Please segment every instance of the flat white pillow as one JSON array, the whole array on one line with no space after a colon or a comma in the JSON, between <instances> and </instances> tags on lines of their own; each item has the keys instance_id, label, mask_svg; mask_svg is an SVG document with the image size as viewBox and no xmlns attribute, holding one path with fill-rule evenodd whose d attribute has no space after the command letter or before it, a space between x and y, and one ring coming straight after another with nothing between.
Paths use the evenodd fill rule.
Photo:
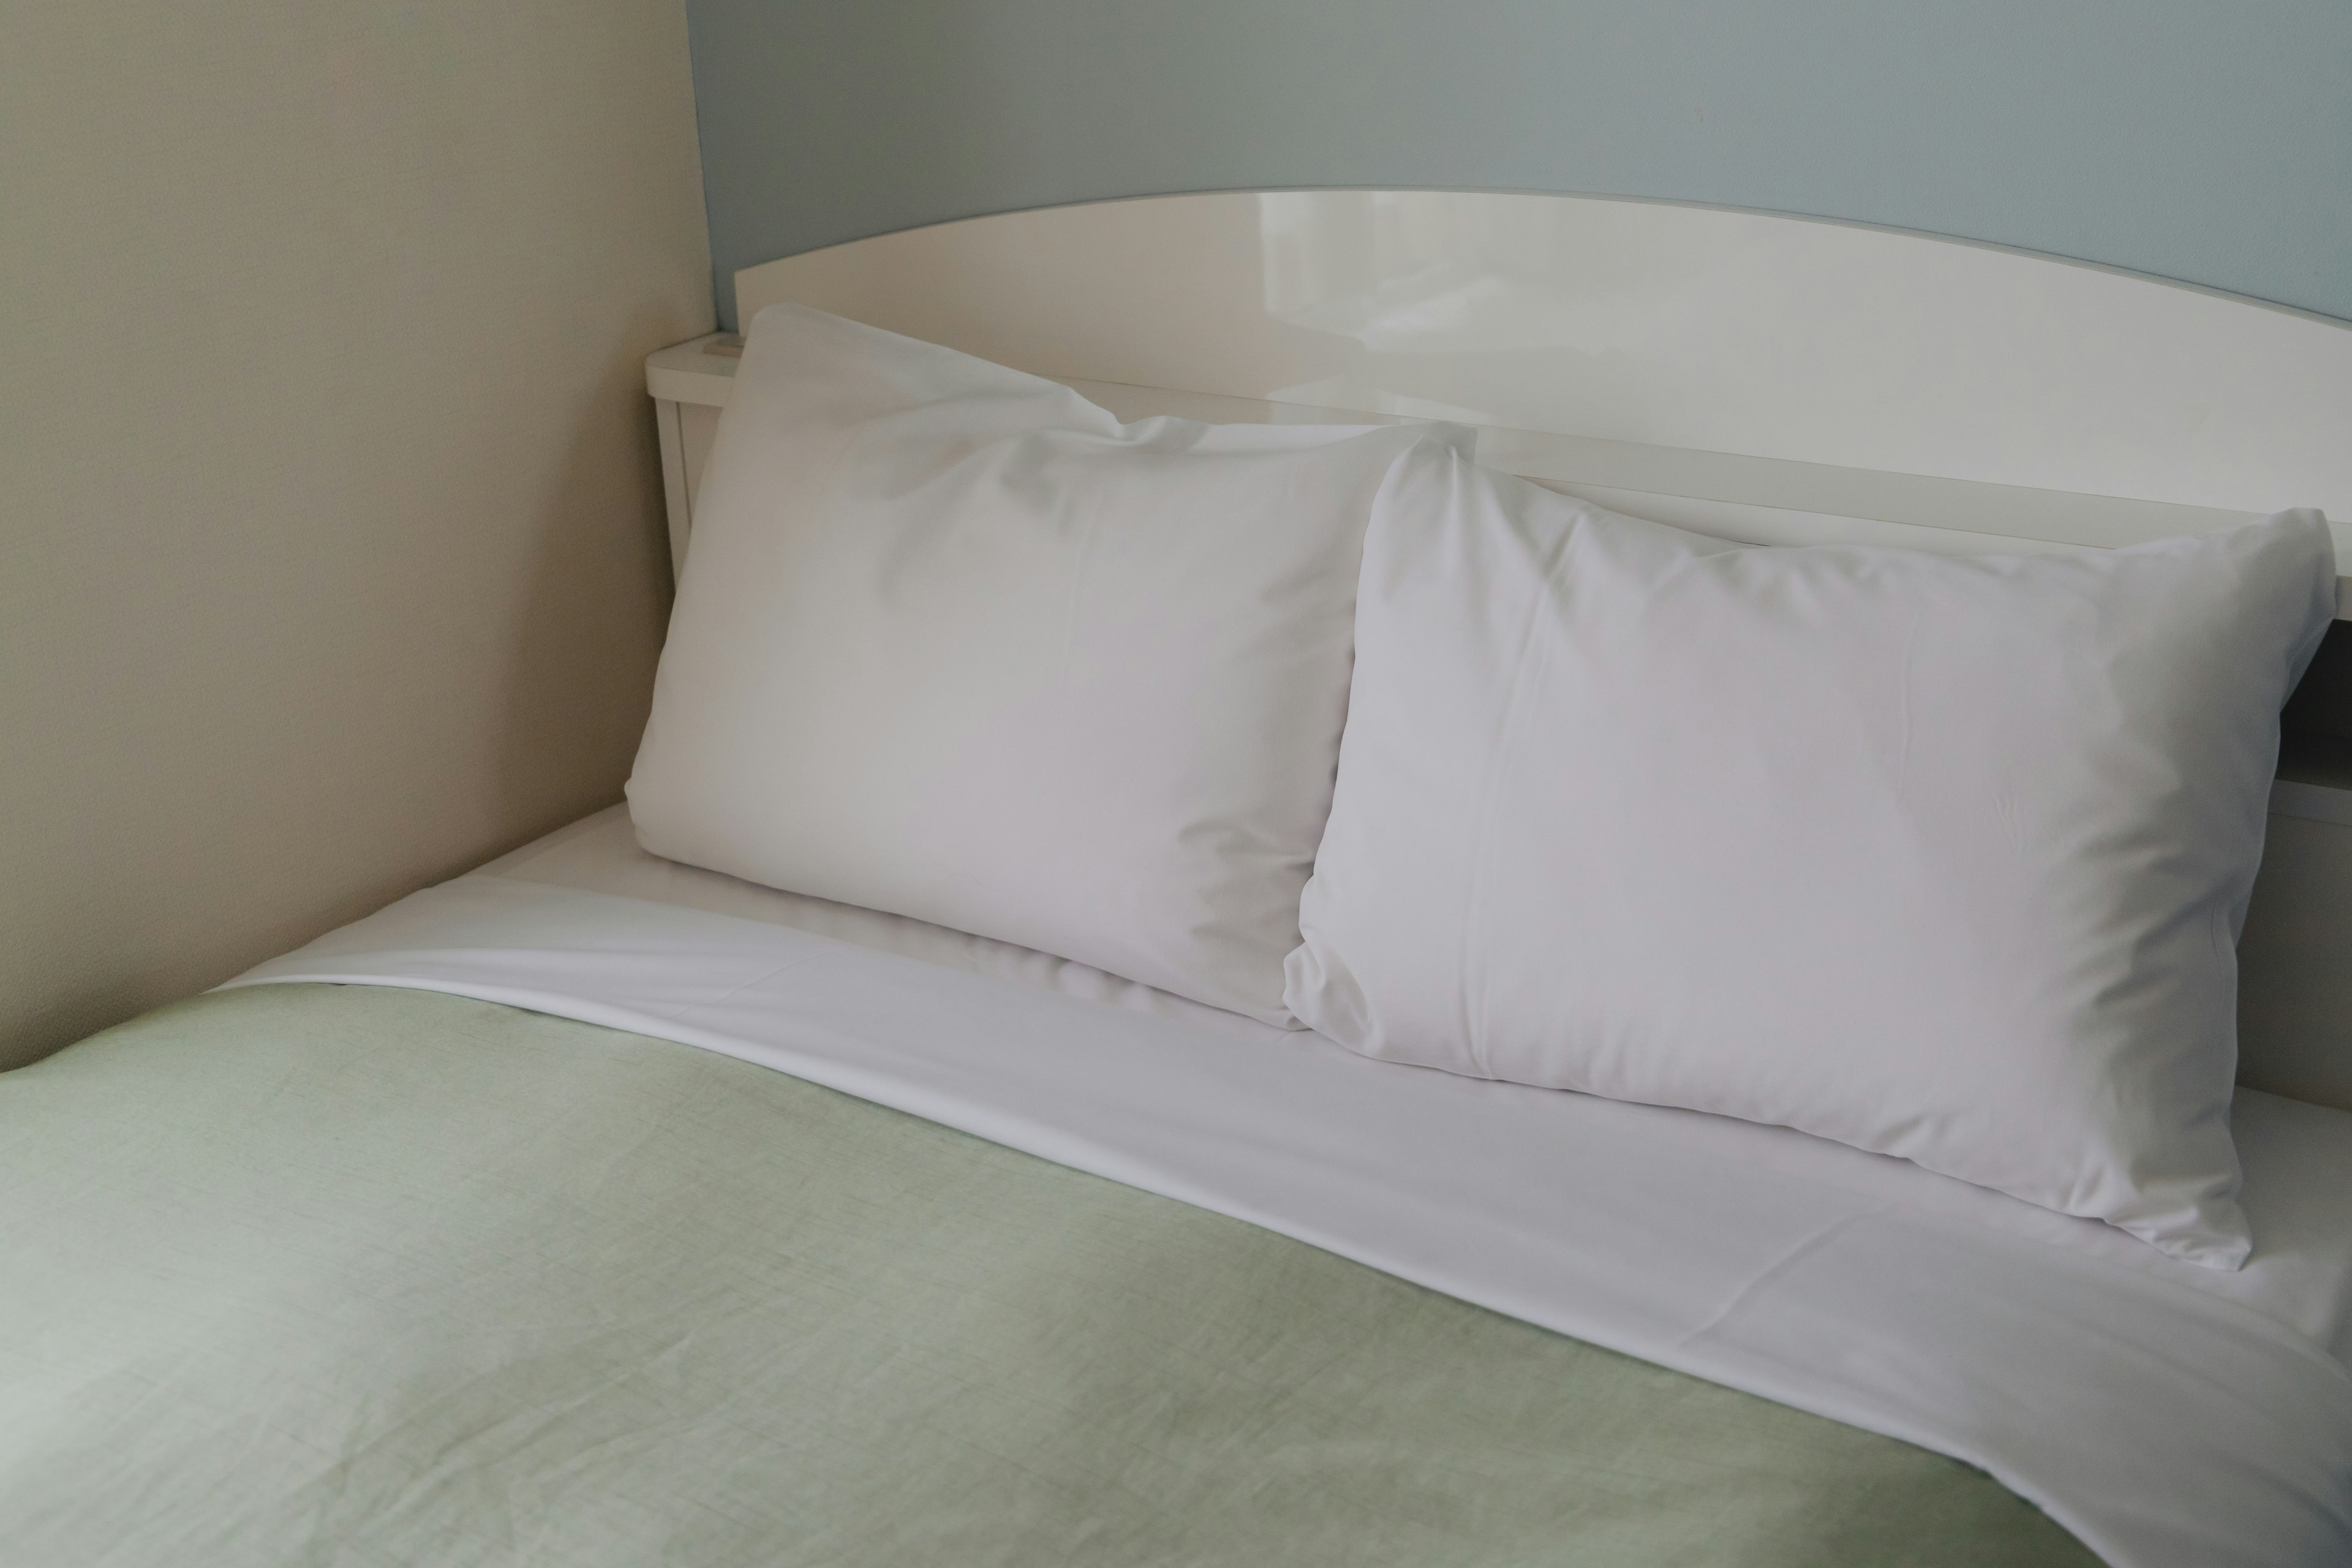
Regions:
<instances>
[{"instance_id":1,"label":"flat white pillow","mask_svg":"<svg viewBox=\"0 0 2352 1568\"><path fill-rule=\"evenodd\" d=\"M1305 897L1286 997L1298 1018L1372 1057L1788 1125L2119 1226L2179 1257L2234 1268L2250 1250L2229 1123L2234 1072L2235 938L2261 852L2281 706L2333 615L2335 565L2324 521L2295 511L2224 533L2082 556L1957 557L1863 548L1748 548L1622 518L1436 452L1402 464L1377 503L1360 588L1357 665L1333 810Z\"/></svg>"},{"instance_id":2,"label":"flat white pillow","mask_svg":"<svg viewBox=\"0 0 2352 1568\"><path fill-rule=\"evenodd\" d=\"M1297 942L1297 907L1328 805L1347 697L1360 540L1382 477L1432 426L1215 426L1166 418L1126 426L1062 385L795 305L776 305L755 320L698 499L693 539L627 800L641 843L652 853L772 886L1020 943L1268 1022L1296 1026L1282 1001L1284 958Z\"/></svg>"}]
</instances>

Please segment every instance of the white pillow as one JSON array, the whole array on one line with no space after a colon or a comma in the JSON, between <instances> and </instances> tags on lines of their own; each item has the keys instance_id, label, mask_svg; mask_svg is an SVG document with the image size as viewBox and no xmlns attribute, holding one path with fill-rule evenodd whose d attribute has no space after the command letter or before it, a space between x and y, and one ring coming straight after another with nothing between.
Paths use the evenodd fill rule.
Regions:
<instances>
[{"instance_id":1,"label":"white pillow","mask_svg":"<svg viewBox=\"0 0 2352 1568\"><path fill-rule=\"evenodd\" d=\"M1872 548L1746 548L1612 515L1439 453L1402 464L1376 505L1359 599L1357 665L1333 812L1305 898L1286 998L1301 1020L1360 1051L1397 1061L1789 1125L2119 1226L2177 1256L2234 1268L2250 1250L2229 1123L2234 1070L2235 937L2261 852L2281 706L2330 620L2335 589L2330 538L2316 512L2291 512L2225 533L2094 554L1958 558Z\"/></svg>"},{"instance_id":2,"label":"white pillow","mask_svg":"<svg viewBox=\"0 0 2352 1568\"><path fill-rule=\"evenodd\" d=\"M1062 385L794 305L762 310L752 329L698 499L692 542L628 799L641 843L652 853L773 886L1017 942L1272 1023L1296 1026L1281 1000L1284 956L1297 943L1297 909L1328 803L1349 678L1354 585L1372 498L1388 468L1432 426L1214 426L1166 418L1126 426Z\"/></svg>"}]
</instances>

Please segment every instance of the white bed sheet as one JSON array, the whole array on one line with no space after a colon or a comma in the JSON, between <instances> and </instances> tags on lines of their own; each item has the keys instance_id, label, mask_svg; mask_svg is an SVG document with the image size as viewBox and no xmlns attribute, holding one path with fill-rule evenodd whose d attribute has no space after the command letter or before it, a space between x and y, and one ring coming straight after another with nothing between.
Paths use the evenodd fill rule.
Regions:
<instances>
[{"instance_id":1,"label":"white bed sheet","mask_svg":"<svg viewBox=\"0 0 2352 1568\"><path fill-rule=\"evenodd\" d=\"M419 894L231 983L331 981L445 990L666 1037L752 1060L1066 1163L1243 1218L1516 1317L1979 1463L2126 1568L2352 1563L2352 1375L2342 1362L2352 1321L2352 1116L2246 1091L2236 1112L2257 1251L2234 1276L2180 1263L2116 1231L1789 1131L1383 1064L1008 945L755 887L644 856L618 810L584 820L469 876Z\"/></svg>"},{"instance_id":2,"label":"white bed sheet","mask_svg":"<svg viewBox=\"0 0 2352 1568\"><path fill-rule=\"evenodd\" d=\"M2240 1092L2232 1126L2246 1172L2246 1202L2257 1237L2256 1251L2244 1268L2231 1274L2180 1262L2100 1222L2075 1218L1805 1133L1680 1111L1661 1113L1687 1125L1682 1134L1737 1150L1739 1157L1845 1186L1858 1195L2014 1231L2240 1301L2298 1331L2352 1365L2352 1114L2249 1089ZM1027 948L902 917L774 889L651 855L637 846L625 806L616 805L552 832L473 873L655 901L785 926L866 947L1272 1043L1292 1033Z\"/></svg>"}]
</instances>

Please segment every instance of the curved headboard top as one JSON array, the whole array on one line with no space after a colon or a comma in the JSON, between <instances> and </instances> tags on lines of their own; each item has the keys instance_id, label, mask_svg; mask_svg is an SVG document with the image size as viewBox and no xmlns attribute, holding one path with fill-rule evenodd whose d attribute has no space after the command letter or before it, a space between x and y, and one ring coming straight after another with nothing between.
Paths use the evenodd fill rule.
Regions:
<instances>
[{"instance_id":1,"label":"curved headboard top","mask_svg":"<svg viewBox=\"0 0 2352 1568\"><path fill-rule=\"evenodd\" d=\"M2199 509L2205 516L2077 507L2067 527L1986 530L2105 545L2299 505L2326 508L2352 559L2352 325L2148 279L1950 240L1770 216L1578 196L1351 190L1155 197L992 216L871 238L751 268L736 275L744 317L787 297L1048 376L1394 416L1433 416L1508 430Z\"/></svg>"}]
</instances>

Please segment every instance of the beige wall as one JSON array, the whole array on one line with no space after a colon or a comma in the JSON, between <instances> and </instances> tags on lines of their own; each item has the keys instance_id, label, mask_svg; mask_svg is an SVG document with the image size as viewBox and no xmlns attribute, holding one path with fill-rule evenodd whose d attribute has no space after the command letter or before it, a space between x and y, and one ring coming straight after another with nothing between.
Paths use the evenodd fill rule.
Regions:
<instances>
[{"instance_id":1,"label":"beige wall","mask_svg":"<svg viewBox=\"0 0 2352 1568\"><path fill-rule=\"evenodd\" d=\"M0 7L0 1066L184 994L616 797L642 721L667 598L656 454L638 361L652 348L709 328L712 313L681 0L20 0Z\"/></svg>"}]
</instances>

